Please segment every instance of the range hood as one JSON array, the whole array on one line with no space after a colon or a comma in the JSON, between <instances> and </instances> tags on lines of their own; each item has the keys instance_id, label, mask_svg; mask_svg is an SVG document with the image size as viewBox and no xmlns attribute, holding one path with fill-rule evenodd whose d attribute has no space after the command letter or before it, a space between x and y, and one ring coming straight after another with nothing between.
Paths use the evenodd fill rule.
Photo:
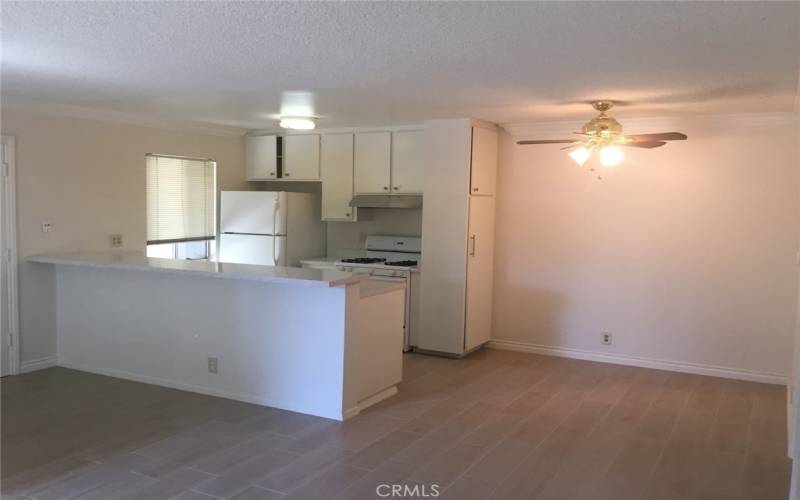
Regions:
<instances>
[{"instance_id":1,"label":"range hood","mask_svg":"<svg viewBox=\"0 0 800 500\"><path fill-rule=\"evenodd\" d=\"M354 196L349 205L352 207L365 208L391 208L414 209L422 208L422 203L423 197L420 195L383 195L377 194L375 195L358 195Z\"/></svg>"}]
</instances>

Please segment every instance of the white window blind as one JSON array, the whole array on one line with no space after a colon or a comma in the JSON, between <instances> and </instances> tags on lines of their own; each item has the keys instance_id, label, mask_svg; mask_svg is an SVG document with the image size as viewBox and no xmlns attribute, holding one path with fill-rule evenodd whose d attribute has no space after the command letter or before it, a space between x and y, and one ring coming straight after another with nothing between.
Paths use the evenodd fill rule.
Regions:
<instances>
[{"instance_id":1,"label":"white window blind","mask_svg":"<svg viewBox=\"0 0 800 500\"><path fill-rule=\"evenodd\" d=\"M215 175L216 163L211 160L164 156L160 155L146 155L147 195L147 245L190 241L213 240L215 236Z\"/></svg>"}]
</instances>

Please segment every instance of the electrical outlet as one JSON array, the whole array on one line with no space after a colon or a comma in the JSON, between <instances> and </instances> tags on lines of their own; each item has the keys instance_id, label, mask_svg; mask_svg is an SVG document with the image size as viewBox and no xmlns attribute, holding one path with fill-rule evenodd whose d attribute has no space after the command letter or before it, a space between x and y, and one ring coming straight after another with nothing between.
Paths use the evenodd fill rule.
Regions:
<instances>
[{"instance_id":1,"label":"electrical outlet","mask_svg":"<svg viewBox=\"0 0 800 500\"><path fill-rule=\"evenodd\" d=\"M51 233L53 229L53 227L52 222L48 220L45 220L41 222L41 229L42 233Z\"/></svg>"},{"instance_id":2,"label":"electrical outlet","mask_svg":"<svg viewBox=\"0 0 800 500\"><path fill-rule=\"evenodd\" d=\"M208 372L213 374L217 374L218 372L218 358L214 357L208 357Z\"/></svg>"},{"instance_id":3,"label":"electrical outlet","mask_svg":"<svg viewBox=\"0 0 800 500\"><path fill-rule=\"evenodd\" d=\"M111 248L121 248L123 245L123 235L121 234L113 234L109 236L109 243Z\"/></svg>"},{"instance_id":4,"label":"electrical outlet","mask_svg":"<svg viewBox=\"0 0 800 500\"><path fill-rule=\"evenodd\" d=\"M603 332L601 335L601 343L604 345L612 345L613 339L612 333L608 332Z\"/></svg>"}]
</instances>

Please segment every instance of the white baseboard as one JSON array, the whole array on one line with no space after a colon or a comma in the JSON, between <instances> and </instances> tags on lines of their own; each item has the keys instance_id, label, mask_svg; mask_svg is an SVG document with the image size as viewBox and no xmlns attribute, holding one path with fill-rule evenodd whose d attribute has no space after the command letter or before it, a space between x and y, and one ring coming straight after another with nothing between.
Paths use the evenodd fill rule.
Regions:
<instances>
[{"instance_id":1,"label":"white baseboard","mask_svg":"<svg viewBox=\"0 0 800 500\"><path fill-rule=\"evenodd\" d=\"M24 361L20 364L19 374L27 373L39 370L53 367L57 366L57 356L49 356L51 357L40 358L32 360Z\"/></svg>"},{"instance_id":2,"label":"white baseboard","mask_svg":"<svg viewBox=\"0 0 800 500\"><path fill-rule=\"evenodd\" d=\"M221 390L154 377L146 376L124 371L112 370L83 364L75 363L59 359L57 365L62 367L113 377L197 393L240 401L327 418L340 421L347 417L342 414L321 414L318 410L289 402Z\"/></svg>"},{"instance_id":3,"label":"white baseboard","mask_svg":"<svg viewBox=\"0 0 800 500\"><path fill-rule=\"evenodd\" d=\"M756 371L702 364L688 363L617 354L611 354L563 347L549 346L506 340L490 340L486 346L490 348L585 360L657 369L726 378L782 385L788 385L788 376L777 373Z\"/></svg>"},{"instance_id":4,"label":"white baseboard","mask_svg":"<svg viewBox=\"0 0 800 500\"><path fill-rule=\"evenodd\" d=\"M397 386L391 386L359 402L353 407L345 411L343 416L345 420L355 416L365 409L378 403L398 393Z\"/></svg>"}]
</instances>

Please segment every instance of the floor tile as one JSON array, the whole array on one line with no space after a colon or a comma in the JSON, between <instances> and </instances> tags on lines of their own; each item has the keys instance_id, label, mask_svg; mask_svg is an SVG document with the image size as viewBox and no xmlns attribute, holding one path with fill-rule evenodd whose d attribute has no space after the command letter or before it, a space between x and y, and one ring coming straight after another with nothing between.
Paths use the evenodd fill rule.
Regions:
<instances>
[{"instance_id":1,"label":"floor tile","mask_svg":"<svg viewBox=\"0 0 800 500\"><path fill-rule=\"evenodd\" d=\"M404 355L404 379L397 394L345 423L302 414L60 368L0 379L2 402L2 496L41 500L69 498L130 500L173 497L180 500L310 498L357 500L381 498L375 489L393 485L417 493L443 487L441 498L525 500L782 500L787 498L791 463L786 456L786 388L780 386L503 351L483 350L460 360L410 354Z\"/></svg>"}]
</instances>

